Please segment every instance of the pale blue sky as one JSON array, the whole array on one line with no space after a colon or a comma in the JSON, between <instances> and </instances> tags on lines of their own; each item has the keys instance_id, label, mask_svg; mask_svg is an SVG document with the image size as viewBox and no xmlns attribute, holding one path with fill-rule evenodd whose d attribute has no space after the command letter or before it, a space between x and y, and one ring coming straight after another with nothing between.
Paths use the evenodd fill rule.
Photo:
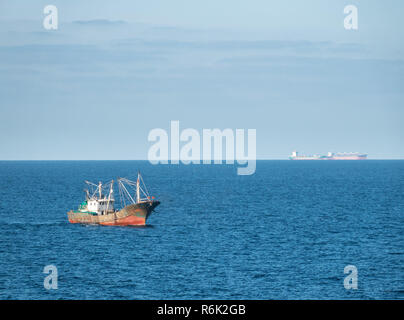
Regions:
<instances>
[{"instance_id":1,"label":"pale blue sky","mask_svg":"<svg viewBox=\"0 0 404 320\"><path fill-rule=\"evenodd\" d=\"M404 100L403 1L324 1L207 0L203 1L176 0L164 1L22 1L0 0L0 159L145 159L150 145L146 138L150 130L157 127L168 129L171 120L180 120L180 128L257 128L257 158L284 159L295 149L305 153L325 153L329 151L356 151L369 153L369 158L404 158L403 138ZM43 7L48 4L57 5L59 12L59 30L49 31L42 28ZM359 11L359 31L348 31L343 28L343 7L348 4L356 4Z\"/></svg>"}]
</instances>

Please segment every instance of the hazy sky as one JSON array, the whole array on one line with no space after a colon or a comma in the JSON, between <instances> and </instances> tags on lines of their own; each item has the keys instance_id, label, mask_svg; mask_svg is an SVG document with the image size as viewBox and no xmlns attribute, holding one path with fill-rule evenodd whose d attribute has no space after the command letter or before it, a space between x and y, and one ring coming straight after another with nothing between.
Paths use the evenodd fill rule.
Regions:
<instances>
[{"instance_id":1,"label":"hazy sky","mask_svg":"<svg viewBox=\"0 0 404 320\"><path fill-rule=\"evenodd\" d=\"M170 120L180 120L180 128L232 128L257 129L257 158L284 159L295 149L304 153L318 153L350 151L367 152L370 158L404 158L404 104L404 46L404 1L328 1L208 0L88 1L84 0L54 1L32 1L0 0L0 159L145 159L151 143L147 141L148 132L154 128L169 129ZM59 15L59 29L50 31L43 29L43 7L49 4L57 5ZM359 31L344 30L344 5L356 4L359 15Z\"/></svg>"}]
</instances>

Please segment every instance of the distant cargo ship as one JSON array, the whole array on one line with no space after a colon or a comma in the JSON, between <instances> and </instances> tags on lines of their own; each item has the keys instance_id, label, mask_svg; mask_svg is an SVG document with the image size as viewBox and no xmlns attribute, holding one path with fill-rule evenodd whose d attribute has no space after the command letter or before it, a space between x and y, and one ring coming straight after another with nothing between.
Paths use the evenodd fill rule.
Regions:
<instances>
[{"instance_id":1,"label":"distant cargo ship","mask_svg":"<svg viewBox=\"0 0 404 320\"><path fill-rule=\"evenodd\" d=\"M329 151L327 155L299 155L297 151L293 151L290 157L288 158L291 160L363 160L367 159L367 154L359 153L334 153L330 152Z\"/></svg>"},{"instance_id":2,"label":"distant cargo ship","mask_svg":"<svg viewBox=\"0 0 404 320\"><path fill-rule=\"evenodd\" d=\"M134 182L124 178L118 178L119 193L121 202L121 210L114 209L115 202L113 189L114 181L109 182L103 187L101 182L97 185L88 181L85 181L91 190L86 190L86 200L79 206L78 210L73 210L68 212L68 219L70 223L95 224L114 226L143 226L150 215L160 203L160 202L149 196L147 189L139 172L137 182ZM134 195L131 191L131 187L135 189ZM139 185L143 181L143 188ZM104 191L107 191L108 195L104 195Z\"/></svg>"}]
</instances>

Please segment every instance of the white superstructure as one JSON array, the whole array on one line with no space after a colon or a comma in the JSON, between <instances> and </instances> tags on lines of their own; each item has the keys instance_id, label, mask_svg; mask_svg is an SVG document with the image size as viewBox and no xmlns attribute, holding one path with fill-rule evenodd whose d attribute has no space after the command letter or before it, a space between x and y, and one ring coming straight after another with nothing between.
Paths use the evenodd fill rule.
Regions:
<instances>
[{"instance_id":1,"label":"white superstructure","mask_svg":"<svg viewBox=\"0 0 404 320\"><path fill-rule=\"evenodd\" d=\"M86 194L86 199L79 207L78 212L89 213L99 215L103 215L115 212L114 204L115 204L113 185L114 185L114 180L113 180L103 185L100 181L98 185L88 181L84 181L89 187L89 189L85 190ZM136 182L134 182L125 178L118 178L117 180L119 188L119 193L121 201L121 208L126 207L127 204L135 204L147 201L151 201L147 189L139 172L138 177ZM135 192L132 193L129 187L133 188ZM140 185L140 180L143 184L143 189ZM141 197L141 193L143 194L143 198Z\"/></svg>"}]
</instances>

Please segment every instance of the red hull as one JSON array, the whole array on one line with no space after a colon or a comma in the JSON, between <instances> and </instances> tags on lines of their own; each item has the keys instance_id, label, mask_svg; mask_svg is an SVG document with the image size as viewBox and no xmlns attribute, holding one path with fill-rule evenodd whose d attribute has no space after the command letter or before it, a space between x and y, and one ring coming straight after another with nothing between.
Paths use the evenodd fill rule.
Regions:
<instances>
[{"instance_id":1,"label":"red hull","mask_svg":"<svg viewBox=\"0 0 404 320\"><path fill-rule=\"evenodd\" d=\"M142 226L146 225L146 219L141 217L131 216L129 216L124 218L106 222L99 222L96 224L111 226ZM69 222L74 224L75 223L82 223L84 222L72 220L69 219Z\"/></svg>"},{"instance_id":2,"label":"red hull","mask_svg":"<svg viewBox=\"0 0 404 320\"><path fill-rule=\"evenodd\" d=\"M147 201L136 204L133 204L125 207L118 212L110 213L106 215L94 215L89 213L83 212L77 212L72 211L68 212L68 219L70 223L98 224L102 225L111 226L142 226L146 225L146 221L150 215L154 210L154 208L161 203L158 201Z\"/></svg>"},{"instance_id":3,"label":"red hull","mask_svg":"<svg viewBox=\"0 0 404 320\"><path fill-rule=\"evenodd\" d=\"M124 218L115 220L111 222L100 222L101 225L118 226L142 226L146 225L146 219L141 217L131 216L129 216Z\"/></svg>"}]
</instances>

